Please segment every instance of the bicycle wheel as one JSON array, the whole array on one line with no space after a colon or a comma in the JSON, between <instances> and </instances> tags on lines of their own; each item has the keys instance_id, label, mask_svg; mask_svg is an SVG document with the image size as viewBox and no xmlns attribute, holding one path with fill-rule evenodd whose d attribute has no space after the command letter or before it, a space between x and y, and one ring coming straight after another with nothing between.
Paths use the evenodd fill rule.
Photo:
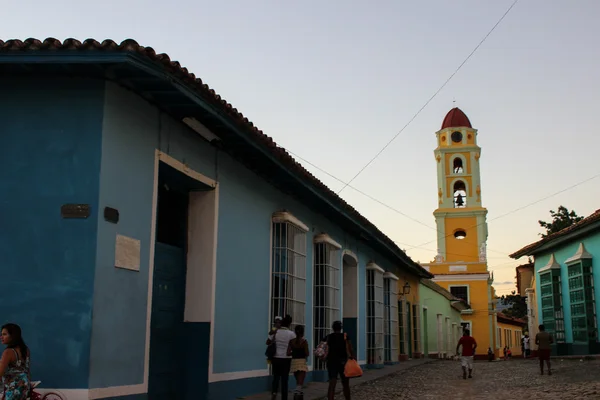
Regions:
<instances>
[{"instance_id":1,"label":"bicycle wheel","mask_svg":"<svg viewBox=\"0 0 600 400\"><path fill-rule=\"evenodd\" d=\"M52 392L50 392L43 395L42 400L65 400L60 394Z\"/></svg>"}]
</instances>

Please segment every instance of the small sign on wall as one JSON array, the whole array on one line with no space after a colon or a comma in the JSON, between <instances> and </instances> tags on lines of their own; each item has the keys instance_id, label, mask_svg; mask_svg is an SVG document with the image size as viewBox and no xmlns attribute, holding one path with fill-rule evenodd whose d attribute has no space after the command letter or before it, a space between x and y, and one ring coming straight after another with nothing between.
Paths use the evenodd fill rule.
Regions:
<instances>
[{"instance_id":1,"label":"small sign on wall","mask_svg":"<svg viewBox=\"0 0 600 400\"><path fill-rule=\"evenodd\" d=\"M466 265L453 265L449 267L449 271L454 272L462 272L467 271L467 269Z\"/></svg>"},{"instance_id":2,"label":"small sign on wall","mask_svg":"<svg viewBox=\"0 0 600 400\"><path fill-rule=\"evenodd\" d=\"M115 260L115 267L139 272L140 268L140 240L117 234L116 237Z\"/></svg>"}]
</instances>

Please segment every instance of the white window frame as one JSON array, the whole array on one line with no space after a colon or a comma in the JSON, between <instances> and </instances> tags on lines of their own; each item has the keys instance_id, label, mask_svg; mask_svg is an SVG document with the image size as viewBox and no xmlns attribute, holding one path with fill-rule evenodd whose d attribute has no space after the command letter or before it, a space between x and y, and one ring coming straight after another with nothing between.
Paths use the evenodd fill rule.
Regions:
<instances>
[{"instance_id":1,"label":"white window frame","mask_svg":"<svg viewBox=\"0 0 600 400\"><path fill-rule=\"evenodd\" d=\"M471 305L470 304L471 297L470 296L470 288L469 284L462 284L458 285L450 285L448 286L448 290L451 294L452 293L451 289L454 287L466 287L467 289L467 304Z\"/></svg>"},{"instance_id":2,"label":"white window frame","mask_svg":"<svg viewBox=\"0 0 600 400\"><path fill-rule=\"evenodd\" d=\"M297 325L305 325L306 307L306 275L307 233L310 228L288 212L284 211L273 213L271 227L271 268L270 279L269 328L273 327L275 316L285 317L288 313L292 318L292 330ZM283 296L275 296L275 282L282 279L289 283L285 285Z\"/></svg>"},{"instance_id":3,"label":"white window frame","mask_svg":"<svg viewBox=\"0 0 600 400\"><path fill-rule=\"evenodd\" d=\"M388 298L388 305L384 307L384 334L389 337L390 344L389 353L386 348L385 351L384 361L390 363L399 361L399 335L398 312L398 277L390 272L386 272L383 276L384 280L384 298ZM388 354L391 356L387 359Z\"/></svg>"},{"instance_id":4,"label":"white window frame","mask_svg":"<svg viewBox=\"0 0 600 400\"><path fill-rule=\"evenodd\" d=\"M341 320L341 290L340 286L341 278L341 267L342 255L340 251L342 246L326 234L321 234L314 237L313 242L313 328L312 343L318 343L330 333L333 322ZM326 370L326 362L316 359L314 370Z\"/></svg>"},{"instance_id":5,"label":"white window frame","mask_svg":"<svg viewBox=\"0 0 600 400\"><path fill-rule=\"evenodd\" d=\"M474 334L474 332L472 320L461 320L460 323L461 333L461 337L463 333L464 335L464 329L462 325L463 324L465 323L468 324L468 327L470 331L470 336L475 337Z\"/></svg>"},{"instance_id":6,"label":"white window frame","mask_svg":"<svg viewBox=\"0 0 600 400\"><path fill-rule=\"evenodd\" d=\"M498 342L498 347L500 350L503 346L502 345L502 328L500 327L497 328Z\"/></svg>"},{"instance_id":7,"label":"white window frame","mask_svg":"<svg viewBox=\"0 0 600 400\"><path fill-rule=\"evenodd\" d=\"M384 323L383 280L383 275L385 271L373 262L369 262L366 267L367 305L367 363L373 365L384 364ZM373 296L368 296L371 291Z\"/></svg>"}]
</instances>

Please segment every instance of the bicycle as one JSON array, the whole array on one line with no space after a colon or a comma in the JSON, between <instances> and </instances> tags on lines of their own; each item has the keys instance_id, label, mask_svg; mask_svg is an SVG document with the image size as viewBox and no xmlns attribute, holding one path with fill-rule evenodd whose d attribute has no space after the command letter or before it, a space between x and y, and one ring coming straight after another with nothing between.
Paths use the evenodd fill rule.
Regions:
<instances>
[{"instance_id":1,"label":"bicycle","mask_svg":"<svg viewBox=\"0 0 600 400\"><path fill-rule=\"evenodd\" d=\"M67 400L61 395L55 392L50 392L43 394L43 395L35 391L35 387L36 389L42 381L35 381L31 383L31 391L30 395L29 400ZM1 390L2 388L0 387L0 399L2 399L4 394Z\"/></svg>"}]
</instances>

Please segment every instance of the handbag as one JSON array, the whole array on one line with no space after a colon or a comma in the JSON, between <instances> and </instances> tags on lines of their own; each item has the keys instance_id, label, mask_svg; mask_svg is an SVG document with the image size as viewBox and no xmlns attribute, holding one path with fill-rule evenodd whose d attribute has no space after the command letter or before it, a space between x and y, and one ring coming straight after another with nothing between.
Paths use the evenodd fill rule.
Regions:
<instances>
[{"instance_id":1,"label":"handbag","mask_svg":"<svg viewBox=\"0 0 600 400\"><path fill-rule=\"evenodd\" d=\"M327 342L323 341L322 342L321 341L315 350L314 351L314 356L321 360L325 360L327 358L328 352L328 346Z\"/></svg>"},{"instance_id":2,"label":"handbag","mask_svg":"<svg viewBox=\"0 0 600 400\"><path fill-rule=\"evenodd\" d=\"M275 332L272 339L270 344L268 345L266 350L265 353L266 358L270 361L275 357L276 351L276 337L277 331L275 331Z\"/></svg>"},{"instance_id":3,"label":"handbag","mask_svg":"<svg viewBox=\"0 0 600 400\"><path fill-rule=\"evenodd\" d=\"M347 360L344 367L344 376L347 378L355 378L363 376L363 371L356 360L352 358L352 355L349 349L349 343L347 339L347 335L344 333L344 337L346 344L346 350L348 359Z\"/></svg>"}]
</instances>

